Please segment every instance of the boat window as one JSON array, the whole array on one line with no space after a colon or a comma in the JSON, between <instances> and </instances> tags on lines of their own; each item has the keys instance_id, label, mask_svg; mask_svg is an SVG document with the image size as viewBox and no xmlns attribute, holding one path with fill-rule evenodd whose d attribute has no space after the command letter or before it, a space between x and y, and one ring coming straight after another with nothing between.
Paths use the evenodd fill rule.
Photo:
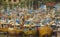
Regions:
<instances>
[{"instance_id":1,"label":"boat window","mask_svg":"<svg viewBox=\"0 0 60 37\"><path fill-rule=\"evenodd\" d=\"M10 28L14 28L14 26L10 26Z\"/></svg>"},{"instance_id":2,"label":"boat window","mask_svg":"<svg viewBox=\"0 0 60 37\"><path fill-rule=\"evenodd\" d=\"M16 26L19 27L21 26Z\"/></svg>"},{"instance_id":3,"label":"boat window","mask_svg":"<svg viewBox=\"0 0 60 37\"><path fill-rule=\"evenodd\" d=\"M20 1L22 0L18 0Z\"/></svg>"},{"instance_id":4,"label":"boat window","mask_svg":"<svg viewBox=\"0 0 60 37\"><path fill-rule=\"evenodd\" d=\"M5 1L7 0L3 0Z\"/></svg>"},{"instance_id":5,"label":"boat window","mask_svg":"<svg viewBox=\"0 0 60 37\"><path fill-rule=\"evenodd\" d=\"M13 1L16 2L16 0Z\"/></svg>"},{"instance_id":6,"label":"boat window","mask_svg":"<svg viewBox=\"0 0 60 37\"><path fill-rule=\"evenodd\" d=\"M11 0L8 1L10 2Z\"/></svg>"},{"instance_id":7,"label":"boat window","mask_svg":"<svg viewBox=\"0 0 60 37\"><path fill-rule=\"evenodd\" d=\"M0 27L5 28L7 25L8 24L1 24Z\"/></svg>"},{"instance_id":8,"label":"boat window","mask_svg":"<svg viewBox=\"0 0 60 37\"><path fill-rule=\"evenodd\" d=\"M15 27L19 30L21 28L19 27Z\"/></svg>"}]
</instances>

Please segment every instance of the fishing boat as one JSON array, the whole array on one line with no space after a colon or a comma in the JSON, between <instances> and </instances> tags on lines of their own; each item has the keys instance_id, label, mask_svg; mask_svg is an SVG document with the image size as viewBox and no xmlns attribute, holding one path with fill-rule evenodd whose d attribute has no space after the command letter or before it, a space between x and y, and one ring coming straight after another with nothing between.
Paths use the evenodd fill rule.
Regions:
<instances>
[{"instance_id":1,"label":"fishing boat","mask_svg":"<svg viewBox=\"0 0 60 37\"><path fill-rule=\"evenodd\" d=\"M18 35L24 30L22 29L21 29L19 24L15 25L14 23L14 25L10 25L8 29L8 33L11 35L16 35L14 34Z\"/></svg>"},{"instance_id":2,"label":"fishing boat","mask_svg":"<svg viewBox=\"0 0 60 37\"><path fill-rule=\"evenodd\" d=\"M29 24L27 21L27 24L24 24L24 28L25 26L24 30L24 34L27 35L32 35L36 34L36 32L35 25L33 23L29 22Z\"/></svg>"},{"instance_id":3,"label":"fishing boat","mask_svg":"<svg viewBox=\"0 0 60 37\"><path fill-rule=\"evenodd\" d=\"M40 27L39 28L39 36L42 37L51 37L52 35L53 30L50 26L55 22L53 21L48 24L50 25L44 25Z\"/></svg>"},{"instance_id":4,"label":"fishing boat","mask_svg":"<svg viewBox=\"0 0 60 37\"><path fill-rule=\"evenodd\" d=\"M8 29L8 24L3 20L4 21L0 21L0 33L7 33Z\"/></svg>"}]
</instances>

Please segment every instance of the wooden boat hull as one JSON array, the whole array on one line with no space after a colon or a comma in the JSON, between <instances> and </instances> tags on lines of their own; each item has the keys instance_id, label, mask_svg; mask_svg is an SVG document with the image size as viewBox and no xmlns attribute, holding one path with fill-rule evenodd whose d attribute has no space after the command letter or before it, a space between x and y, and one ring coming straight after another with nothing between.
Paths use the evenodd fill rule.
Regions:
<instances>
[{"instance_id":1,"label":"wooden boat hull","mask_svg":"<svg viewBox=\"0 0 60 37\"><path fill-rule=\"evenodd\" d=\"M23 31L21 30L8 30L8 33L11 35L18 35Z\"/></svg>"},{"instance_id":2,"label":"wooden boat hull","mask_svg":"<svg viewBox=\"0 0 60 37\"><path fill-rule=\"evenodd\" d=\"M40 37L45 37L46 36L47 37L51 37L52 29L49 27L40 27L39 29L39 33Z\"/></svg>"}]
</instances>

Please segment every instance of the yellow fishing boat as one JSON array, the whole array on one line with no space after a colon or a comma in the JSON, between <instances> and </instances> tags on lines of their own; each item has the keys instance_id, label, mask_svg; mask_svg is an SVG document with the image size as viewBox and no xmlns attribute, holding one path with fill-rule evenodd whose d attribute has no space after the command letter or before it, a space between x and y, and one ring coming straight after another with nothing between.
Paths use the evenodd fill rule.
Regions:
<instances>
[{"instance_id":1,"label":"yellow fishing boat","mask_svg":"<svg viewBox=\"0 0 60 37\"><path fill-rule=\"evenodd\" d=\"M24 29L20 29L20 26L10 26L8 29L8 33L12 35L18 34L17 35L21 33L23 30Z\"/></svg>"},{"instance_id":2,"label":"yellow fishing boat","mask_svg":"<svg viewBox=\"0 0 60 37\"><path fill-rule=\"evenodd\" d=\"M36 34L36 31L34 25L25 25L24 34L27 35L32 35Z\"/></svg>"},{"instance_id":3,"label":"yellow fishing boat","mask_svg":"<svg viewBox=\"0 0 60 37\"><path fill-rule=\"evenodd\" d=\"M51 37L52 29L51 28L47 26L44 26L39 28L39 33L40 37Z\"/></svg>"},{"instance_id":4,"label":"yellow fishing boat","mask_svg":"<svg viewBox=\"0 0 60 37\"><path fill-rule=\"evenodd\" d=\"M8 23L7 25L6 21L2 20L0 22L0 32L4 32L3 33L7 32L8 28Z\"/></svg>"},{"instance_id":5,"label":"yellow fishing boat","mask_svg":"<svg viewBox=\"0 0 60 37\"><path fill-rule=\"evenodd\" d=\"M39 33L40 37L51 37L51 33L53 32L53 29L50 27L52 23L53 25L54 21L53 21L48 24L50 25L46 25L39 28Z\"/></svg>"},{"instance_id":6,"label":"yellow fishing boat","mask_svg":"<svg viewBox=\"0 0 60 37\"><path fill-rule=\"evenodd\" d=\"M1 24L0 27L0 33L7 33L8 31L8 26L7 25L9 24Z\"/></svg>"}]
</instances>

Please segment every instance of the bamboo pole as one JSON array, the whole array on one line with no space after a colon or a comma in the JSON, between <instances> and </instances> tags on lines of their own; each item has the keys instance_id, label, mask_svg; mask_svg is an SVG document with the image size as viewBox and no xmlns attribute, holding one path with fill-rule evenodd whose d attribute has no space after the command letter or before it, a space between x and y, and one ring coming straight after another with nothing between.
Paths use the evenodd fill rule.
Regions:
<instances>
[{"instance_id":1,"label":"bamboo pole","mask_svg":"<svg viewBox=\"0 0 60 37\"><path fill-rule=\"evenodd\" d=\"M33 0L30 2L32 2L31 5L32 11L33 9Z\"/></svg>"}]
</instances>

